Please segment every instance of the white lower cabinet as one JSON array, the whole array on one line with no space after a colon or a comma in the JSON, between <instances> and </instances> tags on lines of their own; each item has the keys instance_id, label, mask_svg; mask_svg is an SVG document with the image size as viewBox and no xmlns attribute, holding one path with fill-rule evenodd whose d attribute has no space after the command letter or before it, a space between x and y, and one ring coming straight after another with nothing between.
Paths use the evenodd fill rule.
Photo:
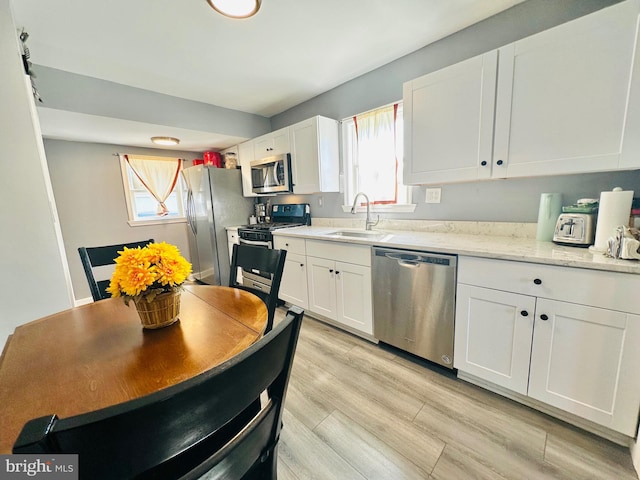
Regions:
<instances>
[{"instance_id":1,"label":"white lower cabinet","mask_svg":"<svg viewBox=\"0 0 640 480\"><path fill-rule=\"evenodd\" d=\"M309 262L308 278L309 292L309 309L339 323L365 333L372 334L371 279L371 269L367 267L315 257L307 257Z\"/></svg>"},{"instance_id":2,"label":"white lower cabinet","mask_svg":"<svg viewBox=\"0 0 640 480\"><path fill-rule=\"evenodd\" d=\"M531 397L630 436L635 434L640 398L639 384L640 350L640 316L621 312L538 298L536 322L531 355L531 363L528 394Z\"/></svg>"},{"instance_id":3,"label":"white lower cabinet","mask_svg":"<svg viewBox=\"0 0 640 480\"><path fill-rule=\"evenodd\" d=\"M455 344L455 366L459 371L542 402L630 437L635 436L640 405L640 376L637 369L640 364L640 308L633 299L640 286L640 276L607 272L466 257L459 257Z\"/></svg>"},{"instance_id":4,"label":"white lower cabinet","mask_svg":"<svg viewBox=\"0 0 640 480\"><path fill-rule=\"evenodd\" d=\"M335 272L336 266L333 260L312 257L308 257L309 264L308 269L309 305L311 311L322 315L334 321L338 319L337 306L336 275Z\"/></svg>"},{"instance_id":5,"label":"white lower cabinet","mask_svg":"<svg viewBox=\"0 0 640 480\"><path fill-rule=\"evenodd\" d=\"M290 304L295 305L305 310L308 310L307 273L307 260L305 254L305 240L295 238L274 236L274 248L279 249L287 250L287 255L279 292L279 298L284 301Z\"/></svg>"},{"instance_id":6,"label":"white lower cabinet","mask_svg":"<svg viewBox=\"0 0 640 480\"><path fill-rule=\"evenodd\" d=\"M524 395L527 394L530 355L535 309L535 298L529 296L463 284L459 284L457 290L455 340L455 367L496 384Z\"/></svg>"},{"instance_id":7,"label":"white lower cabinet","mask_svg":"<svg viewBox=\"0 0 640 480\"><path fill-rule=\"evenodd\" d=\"M227 236L228 242L229 258L230 264L232 263L233 249L233 244L239 244L238 227L234 228L227 228ZM240 283L242 280L242 269L238 267L238 271L237 278ZM224 282L227 282L228 279L220 279Z\"/></svg>"},{"instance_id":8,"label":"white lower cabinet","mask_svg":"<svg viewBox=\"0 0 640 480\"><path fill-rule=\"evenodd\" d=\"M232 261L233 245L235 244L239 244L238 228L237 227L235 228L227 228L227 234L229 254L229 258L230 262Z\"/></svg>"},{"instance_id":9,"label":"white lower cabinet","mask_svg":"<svg viewBox=\"0 0 640 480\"><path fill-rule=\"evenodd\" d=\"M340 244L331 242L311 241L306 242L308 267L307 274L309 301L309 312L315 313L344 326L368 335L373 335L372 295L371 290L371 266L370 247Z\"/></svg>"}]
</instances>

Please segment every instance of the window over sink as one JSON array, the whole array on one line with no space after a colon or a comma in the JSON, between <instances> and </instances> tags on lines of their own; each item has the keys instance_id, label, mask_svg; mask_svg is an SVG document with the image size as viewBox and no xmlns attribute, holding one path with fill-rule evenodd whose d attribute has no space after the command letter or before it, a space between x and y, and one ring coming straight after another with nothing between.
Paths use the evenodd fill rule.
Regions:
<instances>
[{"instance_id":1,"label":"window over sink","mask_svg":"<svg viewBox=\"0 0 640 480\"><path fill-rule=\"evenodd\" d=\"M401 211L412 212L416 206L411 204L411 188L402 184L403 154L403 110L402 103L398 102L347 118L342 121L342 143L344 164L345 194L343 211L349 211L358 192L364 192L370 200L372 211Z\"/></svg>"}]
</instances>

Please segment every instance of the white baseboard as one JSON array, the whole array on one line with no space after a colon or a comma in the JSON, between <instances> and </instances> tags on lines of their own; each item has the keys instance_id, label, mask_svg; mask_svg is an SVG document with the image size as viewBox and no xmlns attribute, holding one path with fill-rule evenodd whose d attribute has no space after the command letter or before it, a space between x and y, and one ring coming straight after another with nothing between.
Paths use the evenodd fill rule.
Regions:
<instances>
[{"instance_id":1,"label":"white baseboard","mask_svg":"<svg viewBox=\"0 0 640 480\"><path fill-rule=\"evenodd\" d=\"M93 303L93 298L91 297L87 297L85 298L79 299L75 299L74 302L74 307L76 307Z\"/></svg>"},{"instance_id":2,"label":"white baseboard","mask_svg":"<svg viewBox=\"0 0 640 480\"><path fill-rule=\"evenodd\" d=\"M465 372L458 370L458 378L508 398L566 422L625 447L631 448L633 442L633 438L573 414L531 398L512 391Z\"/></svg>"}]
</instances>

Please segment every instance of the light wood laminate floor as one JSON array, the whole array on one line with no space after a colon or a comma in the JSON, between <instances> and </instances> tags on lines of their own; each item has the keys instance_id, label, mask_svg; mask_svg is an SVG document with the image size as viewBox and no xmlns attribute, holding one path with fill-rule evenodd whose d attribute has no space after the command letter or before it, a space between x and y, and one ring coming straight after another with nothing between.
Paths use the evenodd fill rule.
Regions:
<instances>
[{"instance_id":1,"label":"light wood laminate floor","mask_svg":"<svg viewBox=\"0 0 640 480\"><path fill-rule=\"evenodd\" d=\"M284 426L279 447L278 471L280 480L421 479L572 479L637 479L628 450L522 405L452 377L435 372L400 352L375 345L305 316L299 340L285 406ZM282 318L284 310L279 308L278 316Z\"/></svg>"}]
</instances>

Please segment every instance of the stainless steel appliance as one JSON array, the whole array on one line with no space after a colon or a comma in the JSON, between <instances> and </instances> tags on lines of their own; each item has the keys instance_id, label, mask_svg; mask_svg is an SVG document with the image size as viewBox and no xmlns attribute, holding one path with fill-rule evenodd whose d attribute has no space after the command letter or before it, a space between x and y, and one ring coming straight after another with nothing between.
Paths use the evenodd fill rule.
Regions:
<instances>
[{"instance_id":1,"label":"stainless steel appliance","mask_svg":"<svg viewBox=\"0 0 640 480\"><path fill-rule=\"evenodd\" d=\"M256 203L255 206L255 213L257 221L257 223L261 223L259 224L265 223L268 221L267 204L261 203Z\"/></svg>"},{"instance_id":2,"label":"stainless steel appliance","mask_svg":"<svg viewBox=\"0 0 640 480\"><path fill-rule=\"evenodd\" d=\"M311 225L310 208L309 204L277 204L272 206L271 211L271 218L272 222L247 225L238 228L239 243L252 245L273 249L273 236L272 232L279 229L307 225ZM261 288L265 291L269 291L271 282L270 275L252 271L252 272L242 271L243 282L250 282L254 287L256 283L262 284Z\"/></svg>"},{"instance_id":3,"label":"stainless steel appliance","mask_svg":"<svg viewBox=\"0 0 640 480\"><path fill-rule=\"evenodd\" d=\"M456 270L457 260L456 256L378 247L373 247L372 253L374 336L381 341L451 369L453 365L454 353L454 329Z\"/></svg>"},{"instance_id":4,"label":"stainless steel appliance","mask_svg":"<svg viewBox=\"0 0 640 480\"><path fill-rule=\"evenodd\" d=\"M283 193L292 192L291 164L289 153L256 160L250 162L251 171L252 191L259 194L268 193Z\"/></svg>"},{"instance_id":5,"label":"stainless steel appliance","mask_svg":"<svg viewBox=\"0 0 640 480\"><path fill-rule=\"evenodd\" d=\"M595 214L575 213L561 213L558 218L554 232L553 238L553 242L565 245L586 247L594 244L595 232Z\"/></svg>"},{"instance_id":6,"label":"stainless steel appliance","mask_svg":"<svg viewBox=\"0 0 640 480\"><path fill-rule=\"evenodd\" d=\"M190 254L194 277L200 282L213 285L226 285L229 277L229 258L227 237L225 227L245 224L253 211L253 199L244 197L242 193L241 174L238 169L224 169L199 165L194 167L185 168L182 172L187 187L185 205L187 217Z\"/></svg>"}]
</instances>

